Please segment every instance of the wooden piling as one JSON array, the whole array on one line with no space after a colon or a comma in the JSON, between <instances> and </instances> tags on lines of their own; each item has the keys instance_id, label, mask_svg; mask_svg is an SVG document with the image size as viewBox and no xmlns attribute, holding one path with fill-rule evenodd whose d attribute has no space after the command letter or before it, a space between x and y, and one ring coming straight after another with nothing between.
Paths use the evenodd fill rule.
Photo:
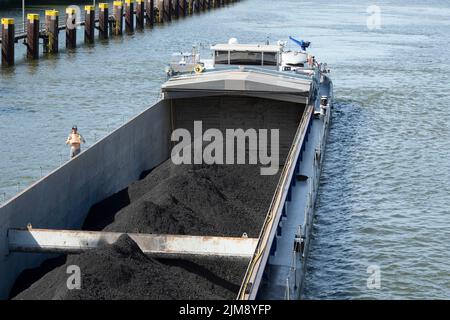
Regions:
<instances>
[{"instance_id":1,"label":"wooden piling","mask_svg":"<svg viewBox=\"0 0 450 320\"><path fill-rule=\"evenodd\" d=\"M99 38L102 39L108 39L109 35L108 31L109 7L108 3L100 3L99 6Z\"/></svg>"},{"instance_id":2,"label":"wooden piling","mask_svg":"<svg viewBox=\"0 0 450 320\"><path fill-rule=\"evenodd\" d=\"M134 16L136 12L136 27L143 29L145 24L152 27L155 21L161 23L165 20L171 21L172 16L177 18L221 6L236 2L235 0L124 0L126 5L126 32L133 32L135 27ZM39 59L39 40L41 36L44 40L44 53L57 53L59 40L59 13L55 10L45 10L45 33L40 34L39 14L27 14L27 22L26 35L21 35L16 39L22 39L26 37L27 55L28 59ZM116 35L122 35L123 27L124 5L122 1L114 1L113 7L114 11L113 18L109 18L109 8L107 3L99 3L99 37L106 40L109 36L109 31ZM14 65L14 45L16 41L14 19L4 18L1 21L2 45L2 65ZM77 34L77 10L73 7L67 7L65 19L66 41L66 48L71 49L76 48ZM85 8L86 19L84 23L85 27L85 43L94 43L96 23L94 6L88 5Z\"/></svg>"},{"instance_id":3,"label":"wooden piling","mask_svg":"<svg viewBox=\"0 0 450 320\"><path fill-rule=\"evenodd\" d=\"M180 0L173 0L173 15L175 19L179 19L180 13Z\"/></svg>"},{"instance_id":4,"label":"wooden piling","mask_svg":"<svg viewBox=\"0 0 450 320\"><path fill-rule=\"evenodd\" d=\"M180 0L179 2L180 12L180 16L185 17L187 12L187 7L186 0Z\"/></svg>"},{"instance_id":5,"label":"wooden piling","mask_svg":"<svg viewBox=\"0 0 450 320\"><path fill-rule=\"evenodd\" d=\"M164 6L163 4L164 12L164 20L170 22L172 17L172 0L163 0Z\"/></svg>"},{"instance_id":6,"label":"wooden piling","mask_svg":"<svg viewBox=\"0 0 450 320\"><path fill-rule=\"evenodd\" d=\"M117 36L122 35L123 31L123 2L121 1L115 1L113 2L114 10L114 17L115 21L114 25L113 34Z\"/></svg>"},{"instance_id":7,"label":"wooden piling","mask_svg":"<svg viewBox=\"0 0 450 320\"><path fill-rule=\"evenodd\" d=\"M44 50L45 53L49 53L56 54L59 50L59 12L55 10L45 10L45 28L47 37L45 41Z\"/></svg>"},{"instance_id":8,"label":"wooden piling","mask_svg":"<svg viewBox=\"0 0 450 320\"><path fill-rule=\"evenodd\" d=\"M39 59L39 34L40 22L40 18L38 14L27 14L27 38L26 42L27 46L27 59Z\"/></svg>"},{"instance_id":9,"label":"wooden piling","mask_svg":"<svg viewBox=\"0 0 450 320\"><path fill-rule=\"evenodd\" d=\"M14 47L15 41L15 24L14 19L10 18L2 18L1 21L2 37L2 41L1 58L2 66L14 66L15 45Z\"/></svg>"},{"instance_id":10,"label":"wooden piling","mask_svg":"<svg viewBox=\"0 0 450 320\"><path fill-rule=\"evenodd\" d=\"M75 8L70 7L66 9L66 48L69 49L75 49L76 47L76 42L77 38L76 35L77 31L76 18L76 12Z\"/></svg>"},{"instance_id":11,"label":"wooden piling","mask_svg":"<svg viewBox=\"0 0 450 320\"><path fill-rule=\"evenodd\" d=\"M85 43L90 44L94 43L95 27L95 7L91 5L87 5L86 7L85 5Z\"/></svg>"},{"instance_id":12,"label":"wooden piling","mask_svg":"<svg viewBox=\"0 0 450 320\"><path fill-rule=\"evenodd\" d=\"M145 4L144 0L136 0L136 28L142 30L144 27L145 21L144 23L145 17Z\"/></svg>"},{"instance_id":13,"label":"wooden piling","mask_svg":"<svg viewBox=\"0 0 450 320\"><path fill-rule=\"evenodd\" d=\"M159 23L163 23L164 21L164 0L155 0L157 1L156 10L156 21Z\"/></svg>"},{"instance_id":14,"label":"wooden piling","mask_svg":"<svg viewBox=\"0 0 450 320\"><path fill-rule=\"evenodd\" d=\"M154 0L146 0L146 25L149 27L153 27L154 23L155 15L154 4Z\"/></svg>"},{"instance_id":15,"label":"wooden piling","mask_svg":"<svg viewBox=\"0 0 450 320\"><path fill-rule=\"evenodd\" d=\"M194 0L195 5L194 6L194 11L195 13L199 13L200 11L200 0Z\"/></svg>"},{"instance_id":16,"label":"wooden piling","mask_svg":"<svg viewBox=\"0 0 450 320\"><path fill-rule=\"evenodd\" d=\"M133 33L134 31L134 0L125 0L125 29L126 33Z\"/></svg>"}]
</instances>

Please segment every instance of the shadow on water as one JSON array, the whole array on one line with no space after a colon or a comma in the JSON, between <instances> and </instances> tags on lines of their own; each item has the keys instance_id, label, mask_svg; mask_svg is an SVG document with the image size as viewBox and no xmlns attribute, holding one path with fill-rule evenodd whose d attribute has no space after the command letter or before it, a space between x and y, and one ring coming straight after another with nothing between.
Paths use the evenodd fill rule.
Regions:
<instances>
[{"instance_id":1,"label":"shadow on water","mask_svg":"<svg viewBox=\"0 0 450 320\"><path fill-rule=\"evenodd\" d=\"M15 77L16 73L16 71L15 66L2 66L4 65L0 66L0 75L5 78L7 79L10 78ZM2 87L0 87L0 93L2 93Z\"/></svg>"}]
</instances>

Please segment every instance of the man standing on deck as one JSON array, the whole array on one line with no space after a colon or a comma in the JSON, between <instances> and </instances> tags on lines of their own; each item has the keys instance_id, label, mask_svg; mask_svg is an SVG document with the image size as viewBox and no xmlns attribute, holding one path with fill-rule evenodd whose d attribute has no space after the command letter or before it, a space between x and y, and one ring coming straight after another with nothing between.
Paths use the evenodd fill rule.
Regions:
<instances>
[{"instance_id":1,"label":"man standing on deck","mask_svg":"<svg viewBox=\"0 0 450 320\"><path fill-rule=\"evenodd\" d=\"M68 137L66 141L66 144L70 144L71 148L70 154L71 158L73 158L79 154L81 150L81 143L85 143L85 139L83 138L81 134L79 134L77 130L77 126L74 125L71 132Z\"/></svg>"}]
</instances>

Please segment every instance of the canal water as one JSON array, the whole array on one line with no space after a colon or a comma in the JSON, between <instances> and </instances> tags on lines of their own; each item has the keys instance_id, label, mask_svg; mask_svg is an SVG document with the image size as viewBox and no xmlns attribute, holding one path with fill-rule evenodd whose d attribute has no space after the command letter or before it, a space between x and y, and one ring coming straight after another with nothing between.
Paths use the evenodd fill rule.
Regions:
<instances>
[{"instance_id":1,"label":"canal water","mask_svg":"<svg viewBox=\"0 0 450 320\"><path fill-rule=\"evenodd\" d=\"M233 36L244 42L286 39L290 35L312 41L311 50L319 60L329 62L335 86L335 106L318 199L304 297L308 299L381 299L450 298L450 142L448 101L450 64L448 35L450 30L450 5L447 1L389 0L384 1L330 0L301 1L295 0L246 0L224 9L216 10L132 35L99 43L92 47L83 45L80 31L80 46L74 51L62 50L58 56L42 57L37 63L24 60L24 45L17 44L16 67L0 71L0 201L4 201L69 159L68 150L64 143L72 124L77 124L89 146L157 100L161 83L165 80L164 68L172 53L192 48L194 43L204 52L211 43L224 42ZM22 17L20 9L0 10L0 16ZM47 8L64 9L57 6L31 7L30 12L42 12Z\"/></svg>"}]
</instances>

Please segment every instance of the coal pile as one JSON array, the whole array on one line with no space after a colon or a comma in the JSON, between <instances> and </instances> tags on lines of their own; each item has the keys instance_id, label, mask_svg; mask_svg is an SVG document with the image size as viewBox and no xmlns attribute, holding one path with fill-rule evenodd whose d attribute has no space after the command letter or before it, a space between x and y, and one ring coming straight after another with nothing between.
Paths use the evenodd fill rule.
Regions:
<instances>
[{"instance_id":1,"label":"coal pile","mask_svg":"<svg viewBox=\"0 0 450 320\"><path fill-rule=\"evenodd\" d=\"M274 192L279 175L269 176L261 176L259 166L253 165L174 165L169 159L142 179L133 183L128 188L129 204L117 212L108 205L91 212L84 225L84 229L123 232L177 234L222 236L241 236L245 232L250 237L257 237ZM89 223L95 219L100 220L113 220L107 226Z\"/></svg>"},{"instance_id":2,"label":"coal pile","mask_svg":"<svg viewBox=\"0 0 450 320\"><path fill-rule=\"evenodd\" d=\"M219 236L242 236L244 232L250 237L258 237L260 230L274 193L279 176L260 176L260 166L254 165L174 165L170 159L153 170L140 180L133 183L127 188L92 207L83 227L86 230L101 230L119 232L202 235ZM79 255L68 255L64 264L52 270L14 298L19 299L235 299L248 264L248 259L214 258L205 258L155 259L144 254L128 236L123 236L115 244L89 251ZM68 265L79 265L82 276L82 290L68 290L66 283L68 276L66 271Z\"/></svg>"},{"instance_id":3,"label":"coal pile","mask_svg":"<svg viewBox=\"0 0 450 320\"><path fill-rule=\"evenodd\" d=\"M55 269L47 274L27 290L18 295L15 299L60 299L64 300L117 299L234 299L235 293L226 288L175 265L173 266L164 264L143 254L139 247L127 235L123 235L112 245L88 251L79 255L72 255L68 256L66 264ZM81 290L69 290L66 284L68 277L66 271L68 265L76 265L80 267L81 273Z\"/></svg>"}]
</instances>

